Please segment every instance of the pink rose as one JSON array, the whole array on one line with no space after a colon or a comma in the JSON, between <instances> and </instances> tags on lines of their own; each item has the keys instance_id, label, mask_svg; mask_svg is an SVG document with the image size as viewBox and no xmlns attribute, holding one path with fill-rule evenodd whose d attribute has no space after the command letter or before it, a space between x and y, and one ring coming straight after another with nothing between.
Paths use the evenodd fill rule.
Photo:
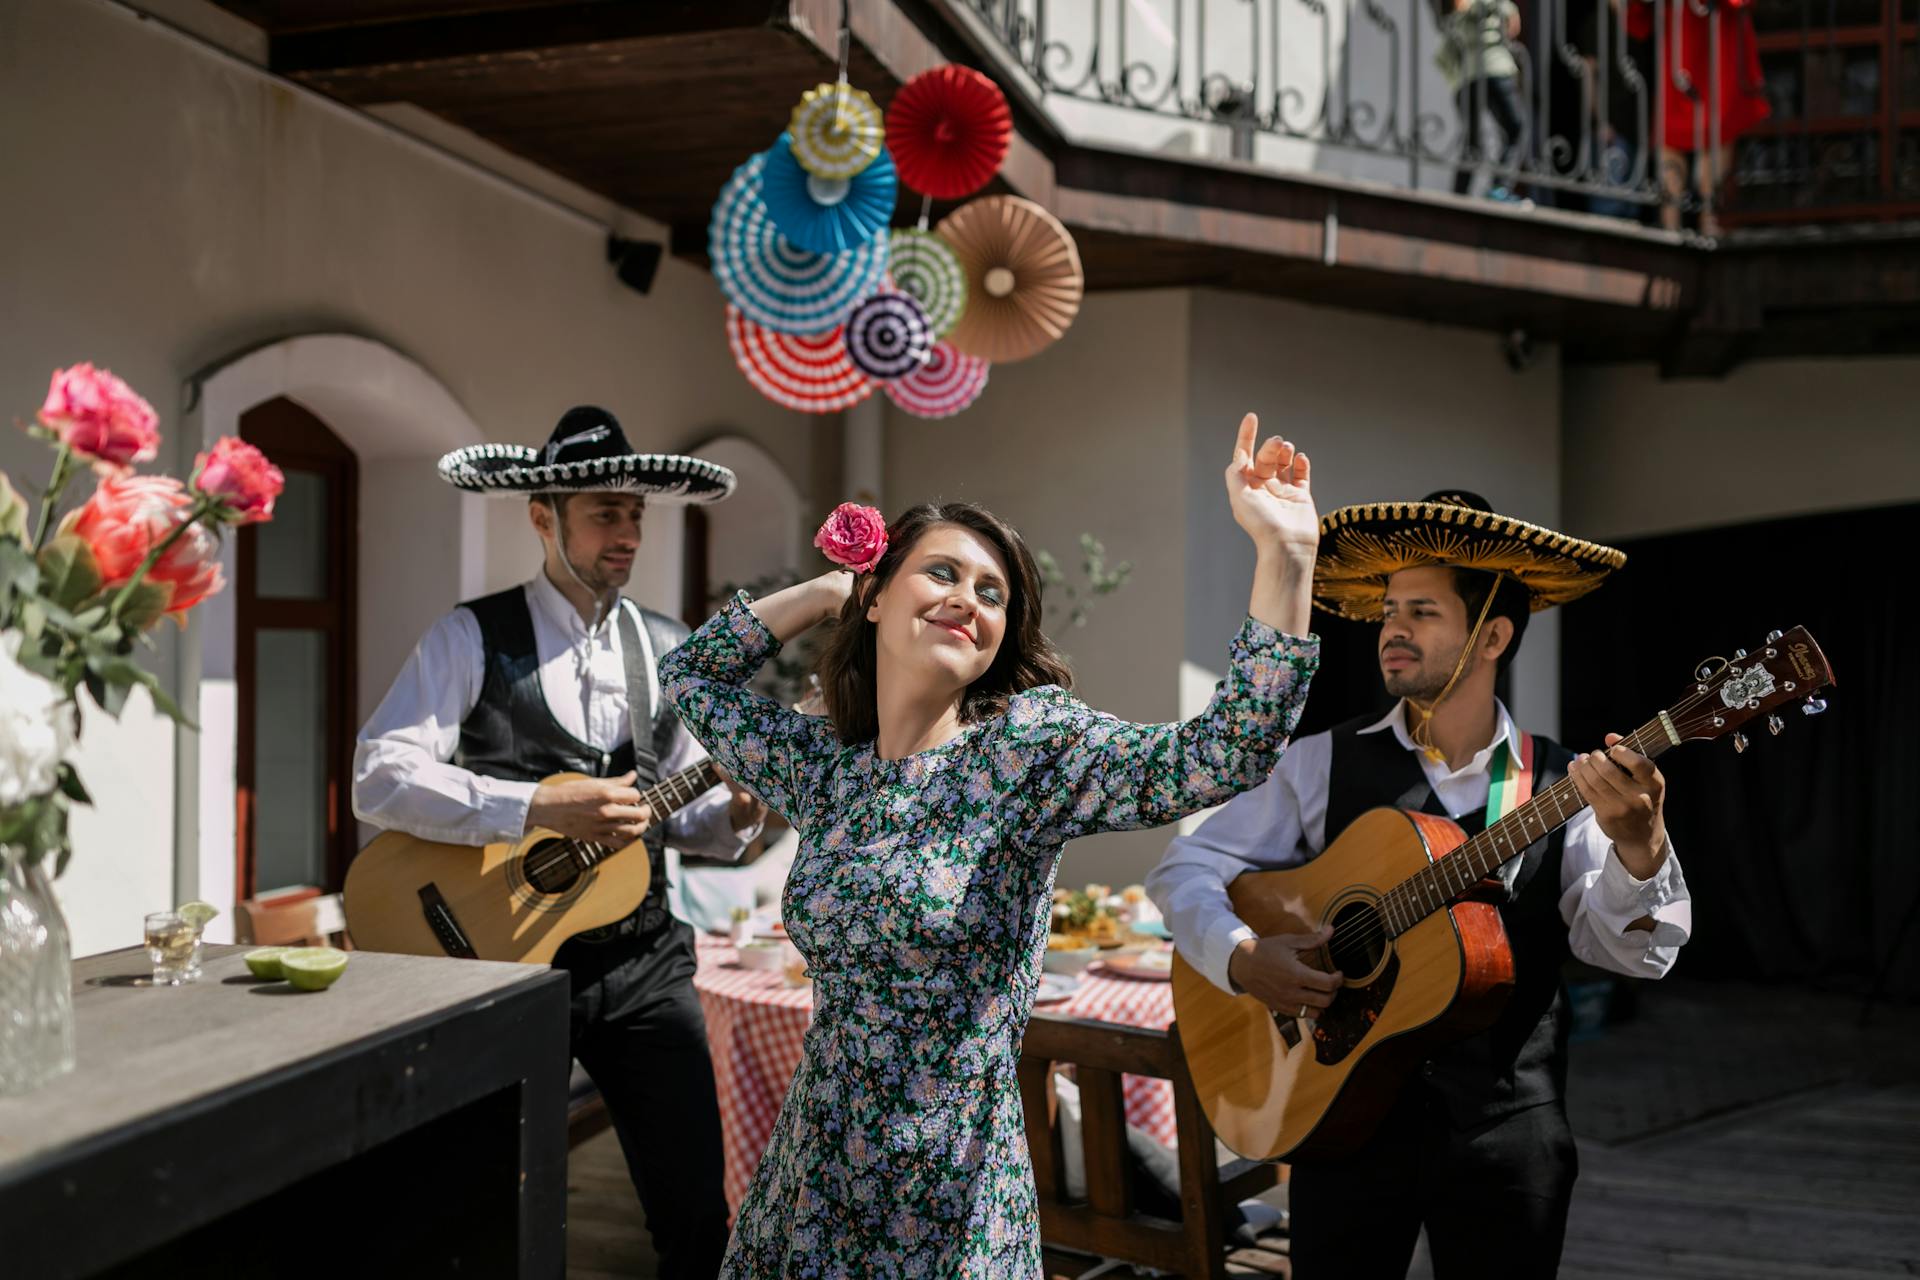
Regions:
<instances>
[{"instance_id":1,"label":"pink rose","mask_svg":"<svg viewBox=\"0 0 1920 1280\"><path fill-rule=\"evenodd\" d=\"M851 503L841 503L829 516L816 533L813 543L830 560L861 573L871 572L884 556L887 548L886 520L874 508Z\"/></svg>"},{"instance_id":2,"label":"pink rose","mask_svg":"<svg viewBox=\"0 0 1920 1280\"><path fill-rule=\"evenodd\" d=\"M284 475L256 447L230 436L219 439L212 450L197 455L192 485L194 489L222 504L221 516L227 523L242 524L265 522L272 518L275 498L284 490Z\"/></svg>"},{"instance_id":3,"label":"pink rose","mask_svg":"<svg viewBox=\"0 0 1920 1280\"><path fill-rule=\"evenodd\" d=\"M127 470L133 464L152 460L157 454L159 439L156 414L149 404L112 373L84 363L54 373L46 400L39 412L39 418L70 450L115 470Z\"/></svg>"},{"instance_id":4,"label":"pink rose","mask_svg":"<svg viewBox=\"0 0 1920 1280\"><path fill-rule=\"evenodd\" d=\"M102 575L102 588L115 588L129 581L149 553L188 517L193 503L178 479L160 476L103 476L90 500L61 523L61 532L78 534L90 547ZM195 523L167 549L142 581L164 587L169 594L162 612L183 620L185 612L224 586L218 559L218 539L203 523Z\"/></svg>"}]
</instances>

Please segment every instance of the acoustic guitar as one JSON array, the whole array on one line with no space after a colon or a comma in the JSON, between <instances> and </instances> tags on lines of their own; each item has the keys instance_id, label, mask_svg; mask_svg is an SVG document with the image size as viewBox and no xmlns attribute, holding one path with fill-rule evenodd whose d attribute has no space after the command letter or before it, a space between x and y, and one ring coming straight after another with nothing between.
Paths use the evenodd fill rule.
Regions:
<instances>
[{"instance_id":1,"label":"acoustic guitar","mask_svg":"<svg viewBox=\"0 0 1920 1280\"><path fill-rule=\"evenodd\" d=\"M549 962L563 943L578 933L623 919L641 903L650 884L651 862L642 840L612 849L538 828L516 841L479 847L439 843L389 830L367 844L350 865L343 893L348 926L356 947L373 951L536 963ZM651 806L656 825L712 788L719 780L711 761L702 761L643 790L639 802ZM565 772L543 780L546 785L581 779L584 775Z\"/></svg>"},{"instance_id":2,"label":"acoustic guitar","mask_svg":"<svg viewBox=\"0 0 1920 1280\"><path fill-rule=\"evenodd\" d=\"M1315 859L1296 869L1243 873L1228 886L1235 913L1260 936L1307 933L1331 924L1334 934L1320 951L1303 953L1305 962L1346 977L1332 1004L1310 1020L1270 1011L1252 996L1225 993L1178 955L1173 963L1173 992L1180 1037L1200 1103L1222 1141L1244 1157L1265 1159L1337 1154L1355 1149L1373 1133L1410 1071L1440 1045L1491 1026L1513 986L1514 963L1497 906L1468 897L1496 869L1586 808L1570 779L1562 779L1470 839L1452 820L1384 807L1364 813ZM1826 660L1805 628L1770 633L1759 652L1703 663L1681 697L1622 743L1650 759L1683 742L1732 736L1737 751L1747 748L1740 726L1763 714L1774 734L1784 727L1776 708L1801 698L1806 715L1826 709L1814 694L1833 682Z\"/></svg>"}]
</instances>

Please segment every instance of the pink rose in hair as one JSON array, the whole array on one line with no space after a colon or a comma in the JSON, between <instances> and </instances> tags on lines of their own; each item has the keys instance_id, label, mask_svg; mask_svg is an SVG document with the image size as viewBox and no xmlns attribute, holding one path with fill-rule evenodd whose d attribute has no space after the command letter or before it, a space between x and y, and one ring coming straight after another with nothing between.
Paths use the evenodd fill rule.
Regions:
<instances>
[{"instance_id":1,"label":"pink rose in hair","mask_svg":"<svg viewBox=\"0 0 1920 1280\"><path fill-rule=\"evenodd\" d=\"M149 404L116 376L87 362L54 372L48 394L38 419L75 453L94 460L104 468L123 472L135 464L155 459L160 439L155 412Z\"/></svg>"},{"instance_id":2,"label":"pink rose in hair","mask_svg":"<svg viewBox=\"0 0 1920 1280\"><path fill-rule=\"evenodd\" d=\"M192 484L194 489L220 502L222 519L231 524L249 524L272 519L274 500L284 489L284 475L256 447L231 436L219 439L212 450L198 454Z\"/></svg>"},{"instance_id":3,"label":"pink rose in hair","mask_svg":"<svg viewBox=\"0 0 1920 1280\"><path fill-rule=\"evenodd\" d=\"M875 508L844 502L832 512L816 533L813 545L824 553L829 560L852 569L855 573L869 573L877 566L887 550L886 521Z\"/></svg>"},{"instance_id":4,"label":"pink rose in hair","mask_svg":"<svg viewBox=\"0 0 1920 1280\"><path fill-rule=\"evenodd\" d=\"M62 522L61 532L76 534L88 544L101 571L103 588L116 588L131 579L148 554L188 518L193 504L179 481L171 477L130 475L103 477L91 498ZM218 539L203 523L196 522L169 546L148 572L145 581L165 588L167 596L162 612L177 618L225 585L218 560Z\"/></svg>"}]
</instances>

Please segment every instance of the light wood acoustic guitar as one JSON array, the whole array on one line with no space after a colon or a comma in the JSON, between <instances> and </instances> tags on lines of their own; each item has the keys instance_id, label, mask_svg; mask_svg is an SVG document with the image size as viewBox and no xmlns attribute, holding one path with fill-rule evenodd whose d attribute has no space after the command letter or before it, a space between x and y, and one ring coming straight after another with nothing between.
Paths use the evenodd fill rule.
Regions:
<instances>
[{"instance_id":1,"label":"light wood acoustic guitar","mask_svg":"<svg viewBox=\"0 0 1920 1280\"><path fill-rule=\"evenodd\" d=\"M1441 1045L1492 1025L1513 986L1515 966L1497 906L1467 896L1501 865L1576 816L1585 806L1572 782L1563 778L1471 839L1450 820L1386 807L1364 813L1317 857L1299 868L1242 874L1228 886L1235 913L1261 937L1334 927L1329 943L1302 959L1346 979L1330 1007L1311 1020L1271 1011L1252 996L1224 993L1178 955L1173 964L1174 1009L1190 1072L1203 1109L1223 1142L1244 1157L1264 1159L1336 1154L1354 1149L1374 1132L1411 1069ZM1800 698L1806 715L1825 710L1814 694L1833 682L1826 660L1805 628L1770 634L1758 652L1703 663L1681 697L1622 744L1652 759L1683 742L1733 735L1736 751L1747 747L1738 727L1763 713L1775 734L1784 726L1775 709Z\"/></svg>"},{"instance_id":2,"label":"light wood acoustic guitar","mask_svg":"<svg viewBox=\"0 0 1920 1280\"><path fill-rule=\"evenodd\" d=\"M343 894L348 926L357 948L374 951L535 963L549 962L563 943L578 933L621 920L640 904L650 884L651 862L642 840L615 849L538 828L516 841L479 847L437 843L389 830L361 849L349 868ZM643 790L639 802L651 806L656 825L712 788L720 780L710 761L702 761ZM565 772L543 780L547 785L581 779L586 775Z\"/></svg>"}]
</instances>

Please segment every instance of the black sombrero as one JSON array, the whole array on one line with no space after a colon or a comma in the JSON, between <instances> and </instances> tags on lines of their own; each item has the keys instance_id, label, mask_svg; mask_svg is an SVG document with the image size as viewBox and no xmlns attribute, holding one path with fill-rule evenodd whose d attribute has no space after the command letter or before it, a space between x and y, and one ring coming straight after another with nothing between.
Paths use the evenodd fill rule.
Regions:
<instances>
[{"instance_id":1,"label":"black sombrero","mask_svg":"<svg viewBox=\"0 0 1920 1280\"><path fill-rule=\"evenodd\" d=\"M1445 490L1418 501L1375 502L1344 507L1323 516L1313 589L1315 606L1340 616L1363 621L1379 620L1387 578L1405 568L1441 564L1507 575L1529 590L1532 610L1538 611L1584 596L1627 560L1624 552L1493 512L1485 500L1465 490Z\"/></svg>"},{"instance_id":2,"label":"black sombrero","mask_svg":"<svg viewBox=\"0 0 1920 1280\"><path fill-rule=\"evenodd\" d=\"M543 447L509 444L472 445L444 455L437 466L441 477L462 490L493 495L515 496L548 493L622 492L640 494L651 500L691 504L712 503L728 497L737 485L734 473L727 467L684 455L633 452L615 416L602 409L585 405L567 411Z\"/></svg>"}]
</instances>

